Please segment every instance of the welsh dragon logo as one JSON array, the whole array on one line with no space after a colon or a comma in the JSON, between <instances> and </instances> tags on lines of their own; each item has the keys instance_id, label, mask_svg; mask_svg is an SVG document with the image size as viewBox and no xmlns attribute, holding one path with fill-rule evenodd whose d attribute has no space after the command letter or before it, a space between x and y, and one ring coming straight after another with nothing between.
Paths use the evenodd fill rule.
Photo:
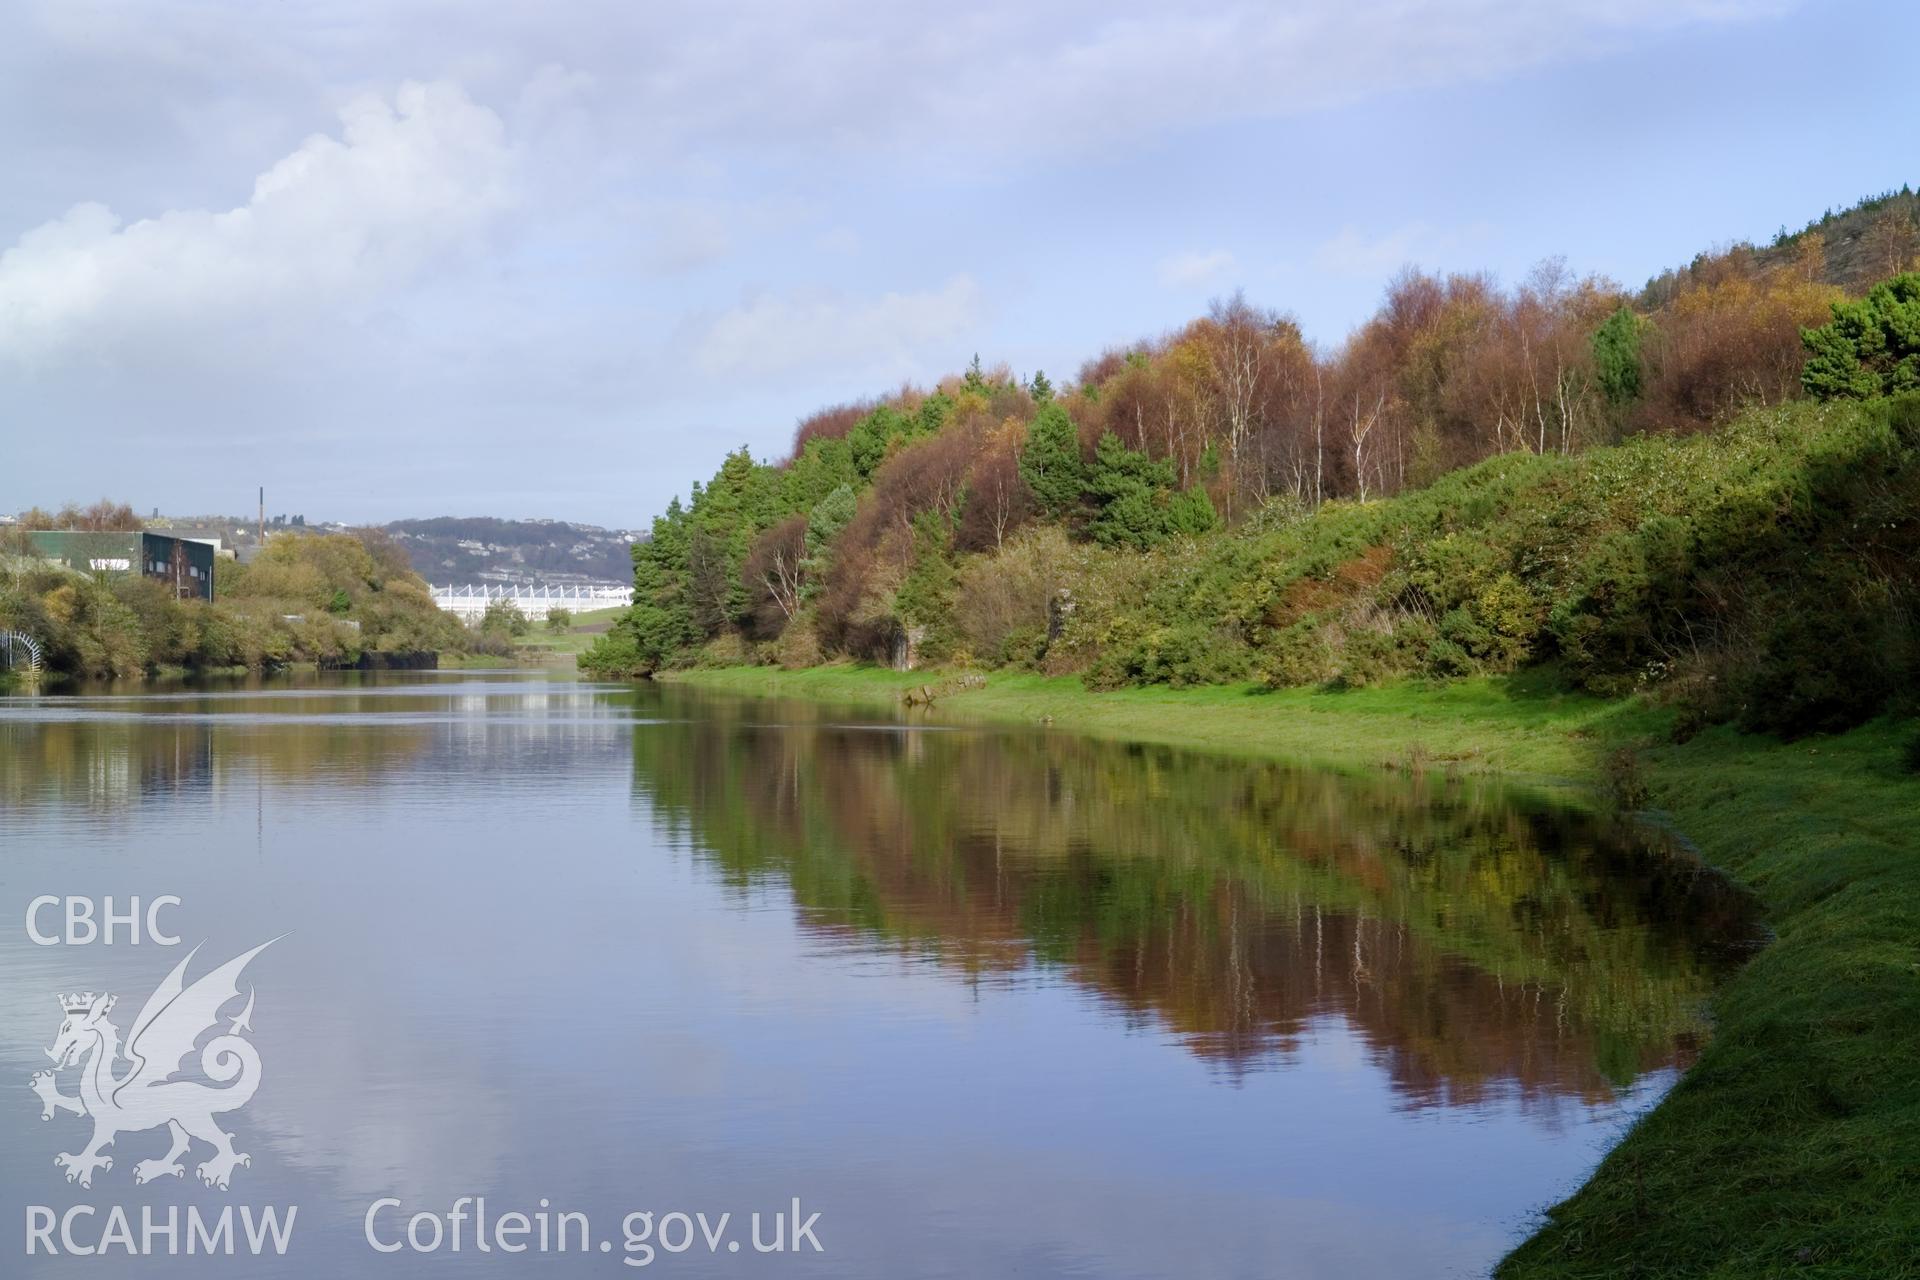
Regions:
<instances>
[{"instance_id":1,"label":"welsh dragon logo","mask_svg":"<svg viewBox=\"0 0 1920 1280\"><path fill-rule=\"evenodd\" d=\"M30 1085L41 1100L43 1122L63 1110L90 1117L94 1123L93 1137L82 1152L54 1157L69 1182L90 1188L95 1170L112 1170L113 1159L101 1153L121 1134L166 1127L172 1142L164 1157L139 1161L133 1169L136 1184L185 1173L181 1160L196 1139L213 1147L213 1155L196 1169L202 1183L225 1190L236 1167L250 1164L250 1156L233 1149L233 1135L222 1130L213 1117L246 1106L258 1087L261 1067L258 1052L242 1034L249 1031L255 1001L250 987L244 1009L199 1049L199 1070L213 1085L180 1076L203 1036L219 1028L221 1010L240 995L238 983L243 970L274 938L185 985L184 977L198 947L176 966L142 1006L123 1049L118 1029L108 1018L116 997L88 992L59 998L64 1019L49 1055L56 1068L34 1074ZM77 1097L60 1093L56 1073L78 1066L80 1073ZM123 1057L131 1066L116 1075L116 1065Z\"/></svg>"}]
</instances>

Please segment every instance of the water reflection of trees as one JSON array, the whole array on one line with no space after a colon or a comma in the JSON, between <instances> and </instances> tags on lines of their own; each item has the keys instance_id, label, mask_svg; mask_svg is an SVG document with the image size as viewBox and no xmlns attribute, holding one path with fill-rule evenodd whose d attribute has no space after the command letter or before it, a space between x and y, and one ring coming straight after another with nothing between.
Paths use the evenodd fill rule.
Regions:
<instances>
[{"instance_id":1,"label":"water reflection of trees","mask_svg":"<svg viewBox=\"0 0 1920 1280\"><path fill-rule=\"evenodd\" d=\"M368 784L390 779L429 748L432 736L426 728L371 728L307 723L260 726L142 716L112 719L49 721L0 721L0 807L23 808L43 801L107 811L211 790L221 779L261 777L280 784Z\"/></svg>"},{"instance_id":2,"label":"water reflection of trees","mask_svg":"<svg viewBox=\"0 0 1920 1280\"><path fill-rule=\"evenodd\" d=\"M422 776L448 769L456 756L464 769L520 778L571 771L593 752L622 750L631 699L573 685L519 681L439 680L412 672L333 673L209 680L205 687L153 684L88 686L76 697L56 697L23 706L18 716L0 717L0 805L20 807L44 801L108 811L210 787L235 777L293 788L390 788L416 784Z\"/></svg>"},{"instance_id":3,"label":"water reflection of trees","mask_svg":"<svg viewBox=\"0 0 1920 1280\"><path fill-rule=\"evenodd\" d=\"M736 885L772 879L792 887L806 926L831 939L898 946L977 975L1011 974L1035 962L1058 968L1139 1017L1157 1020L1202 1055L1238 1072L1287 1052L1314 1019L1337 1014L1362 1037L1412 1102L1470 1102L1496 1088L1597 1100L1646 1071L1683 1063L1692 1052L1703 998L1753 925L1748 901L1687 861L1631 842L1608 824L1469 783L1399 778L1361 779L1041 735L877 731L790 713L715 704L685 722L635 731L636 786Z\"/></svg>"}]
</instances>

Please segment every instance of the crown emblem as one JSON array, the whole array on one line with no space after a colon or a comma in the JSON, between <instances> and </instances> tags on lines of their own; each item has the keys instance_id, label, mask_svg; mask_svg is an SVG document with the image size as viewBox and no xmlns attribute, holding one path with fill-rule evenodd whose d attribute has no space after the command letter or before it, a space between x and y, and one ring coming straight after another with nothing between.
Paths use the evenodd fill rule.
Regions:
<instances>
[{"instance_id":1,"label":"crown emblem","mask_svg":"<svg viewBox=\"0 0 1920 1280\"><path fill-rule=\"evenodd\" d=\"M67 994L59 999L64 1013L71 1015L87 1013L92 1007L95 999L95 992ZM107 997L101 1011L103 1013L111 1009L114 1002L114 997Z\"/></svg>"}]
</instances>

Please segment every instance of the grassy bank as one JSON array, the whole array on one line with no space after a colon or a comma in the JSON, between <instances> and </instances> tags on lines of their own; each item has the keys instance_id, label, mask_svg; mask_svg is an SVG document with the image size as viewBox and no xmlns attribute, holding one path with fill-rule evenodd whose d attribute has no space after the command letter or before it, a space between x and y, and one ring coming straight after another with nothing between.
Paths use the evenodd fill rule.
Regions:
<instances>
[{"instance_id":1,"label":"grassy bank","mask_svg":"<svg viewBox=\"0 0 1920 1280\"><path fill-rule=\"evenodd\" d=\"M985 687L940 696L933 716L1035 723L1104 736L1357 768L1414 762L1496 772L1597 797L1619 782L1621 750L1630 751L1650 805L1695 841L1705 858L1755 888L1778 938L1716 997L1716 1036L1693 1071L1608 1157L1585 1187L1549 1213L1541 1229L1502 1265L1502 1277L1920 1276L1920 910L1920 782L1901 767L1907 729L1888 722L1787 744L1718 727L1673 746L1669 713L1636 701L1608 701L1553 691L1546 679L1484 679L1437 685L1399 684L1351 691L1147 688L1089 695L1077 679L995 674ZM672 678L702 688L873 705L894 704L906 688L942 684L941 675L838 666L793 672L754 668L678 672Z\"/></svg>"},{"instance_id":2,"label":"grassy bank","mask_svg":"<svg viewBox=\"0 0 1920 1280\"><path fill-rule=\"evenodd\" d=\"M1472 771L1496 772L1533 782L1583 787L1593 778L1595 744L1659 734L1666 718L1641 706L1551 690L1544 679L1483 680L1345 690L1293 689L1269 692L1251 684L1176 690L1156 686L1089 695L1078 678L995 672L984 687L937 696L939 714L1031 723L1041 721L1092 735L1349 768L1401 764L1412 758ZM664 674L663 679L744 694L791 696L872 706L897 706L905 690L940 686L947 677L938 672L906 674L864 666L836 665L793 671L762 667L689 670Z\"/></svg>"},{"instance_id":3,"label":"grassy bank","mask_svg":"<svg viewBox=\"0 0 1920 1280\"><path fill-rule=\"evenodd\" d=\"M589 647L597 637L605 633L616 619L626 611L622 607L572 614L565 629L557 632L549 629L546 623L536 623L526 635L516 638L515 645L530 657L543 661L565 659L569 664Z\"/></svg>"}]
</instances>

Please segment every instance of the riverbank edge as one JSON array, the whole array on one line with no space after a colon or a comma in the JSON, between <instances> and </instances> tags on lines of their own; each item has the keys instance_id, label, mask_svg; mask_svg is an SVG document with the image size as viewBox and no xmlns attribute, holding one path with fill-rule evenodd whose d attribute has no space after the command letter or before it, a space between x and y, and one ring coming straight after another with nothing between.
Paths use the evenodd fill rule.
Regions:
<instances>
[{"instance_id":1,"label":"riverbank edge","mask_svg":"<svg viewBox=\"0 0 1920 1280\"><path fill-rule=\"evenodd\" d=\"M1605 805L1627 797L1684 834L1707 861L1757 892L1777 938L1714 997L1715 1035L1693 1068L1496 1270L1503 1280L1617 1277L1920 1276L1920 782L1901 765L1910 724L1879 721L1846 734L1784 743L1714 728L1676 745L1672 714L1639 699L1608 701L1556 691L1547 677L1488 678L1439 684L1405 683L1342 692L1225 686L1088 693L1076 678L990 673L983 687L963 688L953 674L837 665L791 672L765 667L682 670L661 677L693 688L857 706L898 706L907 690L932 689L934 719L1035 724L1096 736L1349 770L1435 767L1487 773L1557 791L1572 804Z\"/></svg>"}]
</instances>

